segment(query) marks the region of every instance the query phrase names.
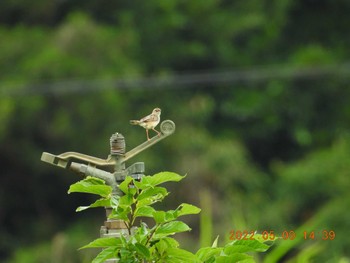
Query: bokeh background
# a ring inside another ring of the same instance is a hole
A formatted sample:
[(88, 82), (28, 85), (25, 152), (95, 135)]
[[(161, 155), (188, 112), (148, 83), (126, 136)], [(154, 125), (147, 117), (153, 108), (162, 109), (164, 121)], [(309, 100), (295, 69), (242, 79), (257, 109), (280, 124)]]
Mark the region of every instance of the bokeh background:
[[(76, 194), (67, 195), (68, 186), (80, 179), (77, 175), (39, 161), (43, 150), (55, 154), (75, 151), (106, 159), (109, 152), (109, 138), (116, 130), (124, 135), (129, 150), (146, 140), (144, 129), (129, 125), (129, 120), (145, 116), (155, 107), (162, 108), (162, 119), (172, 119), (178, 127), (175, 134), (128, 162), (144, 161), (149, 175), (166, 170), (188, 175), (181, 183), (167, 185), (172, 193), (163, 205), (169, 210), (184, 202), (196, 204), (203, 209), (202, 215), (185, 218), (193, 230), (179, 237), (184, 248), (195, 251), (201, 246), (208, 246), (219, 234), (221, 244), (228, 241), (231, 230), (274, 231), (278, 236), (284, 231), (315, 232), (315, 240), (279, 240), (271, 250), (258, 258), (258, 262), (350, 262), (350, 187), (350, 16), (350, 2), (346, 0), (253, 0), (237, 1), (215, 0), (198, 1), (176, 0), (121, 1), (67, 0), (45, 1), (6, 0), (0, 2), (0, 254), (0, 261), (9, 263), (72, 262), (89, 262), (95, 251), (76, 251), (99, 235), (99, 229), (105, 218), (103, 208), (76, 214), (75, 207), (92, 202), (94, 197)], [(323, 230), (336, 232), (335, 240), (322, 240)]]

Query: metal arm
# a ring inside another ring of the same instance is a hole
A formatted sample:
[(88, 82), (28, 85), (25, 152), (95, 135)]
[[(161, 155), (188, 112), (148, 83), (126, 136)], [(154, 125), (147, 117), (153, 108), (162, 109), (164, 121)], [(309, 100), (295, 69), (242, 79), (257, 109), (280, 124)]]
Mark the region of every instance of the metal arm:
[(150, 147), (155, 144), (174, 133), (175, 131), (175, 123), (170, 120), (166, 120), (161, 123), (160, 128), (161, 132), (160, 136), (155, 136), (149, 140), (134, 148), (128, 152), (118, 160), (122, 163), (123, 163)]
[(161, 123), (160, 128), (161, 132), (160, 136), (155, 136), (149, 140), (134, 148), (128, 152), (124, 154), (119, 154), (118, 158), (114, 158), (110, 155), (106, 160), (75, 152), (67, 152), (57, 155), (55, 155), (45, 152), (42, 153), (41, 160), (56, 166), (67, 169), (70, 167), (70, 164), (73, 159), (81, 161), (88, 163), (92, 165), (104, 167), (105, 166), (115, 166), (117, 162), (120, 164), (125, 162), (158, 142), (169, 136), (175, 132), (175, 123), (170, 120), (166, 120)]
[(92, 164), (96, 166), (114, 166), (116, 162), (110, 157), (106, 159), (106, 160), (75, 152), (66, 152), (56, 156), (56, 155), (51, 154), (46, 152), (43, 152), (41, 158), (42, 161), (67, 169), (69, 168), (71, 160), (75, 159), (81, 161)]

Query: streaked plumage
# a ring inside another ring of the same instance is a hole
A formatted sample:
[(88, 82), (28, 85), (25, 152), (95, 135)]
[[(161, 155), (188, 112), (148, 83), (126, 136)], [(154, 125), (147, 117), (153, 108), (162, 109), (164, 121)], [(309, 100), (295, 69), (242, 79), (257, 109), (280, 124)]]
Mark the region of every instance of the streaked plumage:
[(154, 129), (159, 124), (160, 120), (161, 110), (160, 108), (155, 108), (150, 115), (147, 116), (139, 120), (130, 120), (130, 124), (134, 125), (138, 125), (146, 129), (146, 131), (147, 139), (150, 140), (148, 132), (148, 130), (152, 129), (153, 131), (157, 132), (158, 136), (161, 133)]

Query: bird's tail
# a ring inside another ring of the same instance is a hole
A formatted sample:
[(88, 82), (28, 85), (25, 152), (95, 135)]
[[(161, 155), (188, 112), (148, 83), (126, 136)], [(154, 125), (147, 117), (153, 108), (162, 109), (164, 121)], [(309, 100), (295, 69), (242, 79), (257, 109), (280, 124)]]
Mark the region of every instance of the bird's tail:
[(130, 120), (130, 124), (135, 125), (137, 125), (141, 122), (138, 120)]

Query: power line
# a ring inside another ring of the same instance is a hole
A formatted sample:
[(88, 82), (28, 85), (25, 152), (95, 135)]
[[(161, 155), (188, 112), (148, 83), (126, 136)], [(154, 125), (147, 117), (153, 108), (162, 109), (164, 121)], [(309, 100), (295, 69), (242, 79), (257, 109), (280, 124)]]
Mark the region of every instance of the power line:
[(51, 82), (44, 82), (33, 84), (19, 85), (3, 83), (0, 87), (0, 94), (3, 96), (43, 95), (52, 94), (83, 93), (114, 89), (126, 90), (131, 89), (137, 89), (182, 88), (197, 85), (229, 84), (243, 82), (253, 82), (266, 81), (272, 79), (316, 79), (328, 76), (350, 76), (350, 62), (336, 65), (330, 65), (311, 67), (296, 67), (286, 66), (262, 67), (239, 70), (213, 71), (182, 74), (176, 74), (163, 76), (149, 77), (136, 77), (109, 79), (100, 79), (88, 80), (84, 79), (70, 80), (62, 80)]

